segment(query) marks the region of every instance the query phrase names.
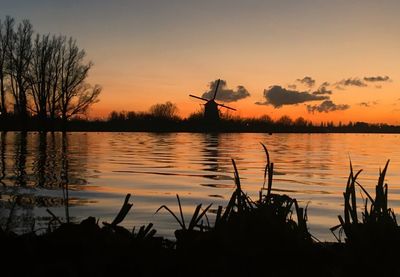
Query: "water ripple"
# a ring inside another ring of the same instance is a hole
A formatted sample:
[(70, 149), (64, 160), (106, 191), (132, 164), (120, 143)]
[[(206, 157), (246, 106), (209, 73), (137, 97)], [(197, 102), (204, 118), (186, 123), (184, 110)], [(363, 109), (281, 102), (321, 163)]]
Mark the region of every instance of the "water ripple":
[[(358, 180), (372, 193), (378, 177), (379, 167), (383, 167), (387, 159), (391, 159), (387, 176), (390, 202), (395, 211), (400, 211), (400, 152), (394, 151), (393, 146), (400, 144), (400, 135), (366, 134), (255, 134), (147, 133), (25, 133), (7, 132), (0, 136), (0, 208), (0, 218), (9, 216), (9, 204), (16, 200), (17, 205), (16, 216), (27, 215), (42, 219), (48, 216), (44, 209), (51, 206), (58, 215), (63, 216), (63, 189), (68, 185), (71, 195), (71, 213), (77, 220), (90, 215), (100, 217), (105, 221), (111, 221), (118, 211), (126, 193), (132, 193), (134, 204), (133, 211), (124, 222), (127, 226), (144, 224), (153, 221), (160, 234), (170, 236), (169, 231), (174, 228), (172, 220), (162, 215), (154, 216), (154, 211), (164, 203), (176, 209), (175, 194), (179, 194), (185, 207), (184, 213), (189, 217), (195, 205), (202, 203), (214, 203), (213, 207), (225, 205), (234, 189), (233, 172), (231, 158), (235, 159), (243, 186), (250, 197), (257, 198), (262, 183), (266, 158), (260, 142), (267, 146), (275, 168), (273, 191), (296, 197), (303, 206), (309, 203), (308, 211), (311, 231), (319, 237), (331, 240), (329, 228), (337, 224), (337, 215), (342, 213), (343, 192), (349, 172), (349, 156), (355, 170), (364, 169)], [(22, 219), (15, 224), (24, 224)]]

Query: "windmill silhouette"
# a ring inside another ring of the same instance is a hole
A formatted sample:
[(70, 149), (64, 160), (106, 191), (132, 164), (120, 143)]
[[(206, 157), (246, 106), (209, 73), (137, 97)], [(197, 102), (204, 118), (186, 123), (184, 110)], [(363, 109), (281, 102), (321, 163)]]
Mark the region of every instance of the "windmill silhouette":
[(235, 111), (237, 110), (235, 109), (230, 107), (216, 102), (215, 101), (220, 83), (221, 79), (218, 79), (212, 99), (207, 99), (190, 94), (188, 95), (191, 97), (202, 100), (207, 102), (204, 105), (204, 118), (208, 121), (217, 121), (220, 119), (219, 110), (218, 106)]

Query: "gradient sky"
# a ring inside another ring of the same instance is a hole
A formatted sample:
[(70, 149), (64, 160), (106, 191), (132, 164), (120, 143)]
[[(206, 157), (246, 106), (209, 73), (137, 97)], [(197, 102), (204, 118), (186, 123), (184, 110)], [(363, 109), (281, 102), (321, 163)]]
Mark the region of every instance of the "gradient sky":
[[(339, 0), (301, 1), (255, 1), (218, 0), (186, 1), (167, 0), (121, 1), (74, 1), (41, 0), (29, 1), (0, 1), (0, 18), (10, 15), (17, 20), (29, 19), (38, 33), (64, 34), (76, 38), (79, 46), (86, 50), (88, 58), (95, 64), (90, 74), (89, 83), (103, 85), (103, 91), (99, 101), (90, 112), (91, 117), (105, 117), (112, 110), (128, 110), (145, 111), (153, 104), (169, 101), (176, 103), (182, 117), (201, 109), (201, 101), (189, 98), (189, 92), (201, 96), (209, 87), (209, 83), (218, 78), (226, 80), (228, 88), (234, 89), (241, 84), (252, 96), (235, 102), (225, 103), (238, 109), (237, 114), (241, 116), (256, 116), (267, 114), (275, 119), (286, 114), (294, 118), (300, 116), (313, 121), (362, 121), (400, 124), (400, 91), (398, 78), (400, 71), (400, 1)], [(328, 82), (327, 90), (331, 90), (328, 104), (338, 110), (327, 112), (317, 112), (322, 100), (282, 106), (278, 108), (271, 105), (256, 105), (255, 102), (265, 103), (264, 92), (274, 86), (280, 86), (283, 92), (289, 90), (295, 93), (316, 91), (323, 82)], [(307, 76), (316, 81), (312, 88), (297, 80)], [(364, 77), (382, 77), (389, 76), (389, 80), (378, 82), (367, 82)], [(361, 81), (361, 86), (349, 85), (348, 79)], [(314, 113), (307, 111), (307, 105), (314, 107)]]

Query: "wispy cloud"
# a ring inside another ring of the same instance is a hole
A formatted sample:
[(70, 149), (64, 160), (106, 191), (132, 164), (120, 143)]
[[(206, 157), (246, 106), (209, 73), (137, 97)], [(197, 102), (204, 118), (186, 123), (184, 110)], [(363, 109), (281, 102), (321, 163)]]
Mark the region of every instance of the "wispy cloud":
[(358, 103), (359, 106), (366, 107), (370, 107), (374, 106), (378, 104), (378, 101), (367, 101), (369, 102), (364, 102)]
[(295, 105), (301, 103), (312, 101), (329, 99), (329, 96), (322, 96), (310, 94), (309, 92), (302, 92), (294, 90), (289, 90), (282, 87), (278, 85), (274, 85), (268, 89), (265, 89), (263, 95), (265, 99), (265, 102), (256, 102), (256, 104), (261, 105), (271, 105), (275, 108), (279, 108), (285, 105)]
[(327, 82), (323, 82), (325, 83), (322, 83), (316, 91), (312, 92), (312, 94), (317, 95), (328, 95), (332, 94), (332, 90), (328, 90), (327, 88), (330, 84)]
[[(246, 98), (250, 96), (250, 94), (247, 89), (243, 86), (239, 86), (235, 89), (237, 90), (229, 89), (227, 88), (227, 84), (225, 80), (221, 80), (220, 83), (217, 94), (216, 99), (225, 102), (233, 102)], [(203, 93), (202, 97), (207, 99), (211, 99), (214, 95), (215, 89), (217, 82), (217, 80), (210, 82), (210, 86), (209, 84), (210, 89), (207, 91)]]
[(368, 77), (363, 77), (364, 81), (369, 82), (385, 82), (390, 81), (390, 80), (389, 76), (372, 76)]
[(305, 85), (310, 88), (314, 86), (315, 84), (315, 80), (308, 76), (305, 76), (305, 77), (301, 79), (297, 79), (296, 81), (301, 83)]
[(343, 88), (343, 86), (350, 86), (365, 87), (368, 85), (362, 80), (358, 78), (347, 78), (349, 79), (344, 79), (336, 83), (336, 87)]
[(350, 106), (346, 104), (336, 104), (334, 103), (330, 100), (326, 100), (321, 103), (322, 104), (316, 105), (307, 105), (307, 111), (310, 113), (318, 112), (320, 113), (324, 112), (326, 113), (335, 111), (346, 110), (350, 108)]
[(357, 105), (359, 105), (365, 107), (370, 107), (370, 104), (367, 102), (362, 102)]
[[(381, 76), (377, 75), (379, 76), (367, 76), (362, 78), (351, 78), (343, 79), (340, 81), (335, 83), (336, 88), (342, 90), (346, 87), (351, 86), (363, 87), (367, 87), (368, 85), (367, 83), (388, 82), (392, 81), (391, 80), (389, 76)], [(377, 84), (375, 87), (379, 89), (383, 86)]]

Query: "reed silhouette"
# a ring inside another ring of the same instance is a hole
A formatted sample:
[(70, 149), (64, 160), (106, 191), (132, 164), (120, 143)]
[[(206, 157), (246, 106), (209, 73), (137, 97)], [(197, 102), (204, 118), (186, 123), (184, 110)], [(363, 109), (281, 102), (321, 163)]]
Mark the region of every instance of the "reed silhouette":
[[(394, 266), (398, 259), (398, 250), (400, 247), (400, 228), (398, 225), (394, 211), (389, 207), (388, 200), (388, 186), (385, 182), (385, 178), (389, 163), (389, 159), (384, 166), (383, 170), (379, 170), (379, 175), (377, 184), (375, 188), (375, 197), (372, 197), (370, 193), (361, 185), (357, 179), (363, 170), (354, 172), (352, 164), (350, 161), (350, 172), (344, 194), (344, 214), (338, 216), (340, 224), (331, 228), (332, 233), (340, 229), (339, 236), (334, 235), (341, 241), (341, 234), (344, 233), (346, 245), (349, 253), (354, 260), (352, 261), (344, 260), (344, 266), (349, 275), (382, 276), (395, 276), (399, 274), (400, 269)], [(356, 192), (358, 186), (365, 195), (361, 217), (359, 217)], [(358, 264), (356, 269), (353, 264)]]

